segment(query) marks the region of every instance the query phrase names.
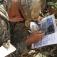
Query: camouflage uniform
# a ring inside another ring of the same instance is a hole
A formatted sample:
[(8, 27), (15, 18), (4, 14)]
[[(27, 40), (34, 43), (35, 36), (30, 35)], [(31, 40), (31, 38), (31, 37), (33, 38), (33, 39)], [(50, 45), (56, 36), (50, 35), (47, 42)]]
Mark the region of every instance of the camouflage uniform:
[[(8, 44), (8, 40), (10, 40), (10, 31), (9, 30), (10, 28), (8, 20), (9, 20), (8, 15), (5, 8), (4, 7), (4, 6), (1, 2), (0, 4), (0, 46), (2, 46), (2, 45), (6, 48), (7, 48), (6, 44)], [(9, 46), (8, 45), (8, 47), (9, 47)]]
[(4, 7), (3, 4), (0, 4), (0, 46), (4, 43), (8, 41), (9, 39), (10, 41), (10, 35), (9, 30), (9, 26), (8, 19), (9, 21), (8, 17), (7, 12), (6, 12)]

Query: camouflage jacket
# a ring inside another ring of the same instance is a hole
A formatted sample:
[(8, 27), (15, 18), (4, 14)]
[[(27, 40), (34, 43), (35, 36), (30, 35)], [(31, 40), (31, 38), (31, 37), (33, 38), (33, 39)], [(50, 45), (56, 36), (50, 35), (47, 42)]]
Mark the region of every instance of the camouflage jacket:
[(9, 26), (8, 20), (9, 20), (7, 13), (4, 7), (2, 6), (4, 5), (0, 5), (0, 47), (4, 42), (8, 42), (6, 41), (10, 39)]

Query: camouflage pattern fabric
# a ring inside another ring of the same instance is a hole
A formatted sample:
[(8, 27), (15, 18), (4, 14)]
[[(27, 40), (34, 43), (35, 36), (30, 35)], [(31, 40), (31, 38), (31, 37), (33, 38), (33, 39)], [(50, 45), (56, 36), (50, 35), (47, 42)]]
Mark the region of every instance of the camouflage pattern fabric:
[(8, 16), (6, 11), (5, 10), (4, 6), (1, 4), (0, 5), (0, 47), (3, 43), (8, 42), (6, 41), (10, 39), (10, 38), (9, 25), (8, 20)]
[(8, 29), (7, 30), (7, 25), (4, 20), (3, 21), (1, 17), (0, 19), (0, 44), (4, 43), (5, 42), (10, 39), (10, 35)]

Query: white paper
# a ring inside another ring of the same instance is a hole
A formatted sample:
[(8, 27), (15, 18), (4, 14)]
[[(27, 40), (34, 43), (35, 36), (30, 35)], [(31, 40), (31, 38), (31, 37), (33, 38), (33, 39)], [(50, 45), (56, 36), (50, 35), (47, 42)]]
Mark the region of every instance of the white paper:
[(57, 32), (53, 33), (49, 35), (46, 35), (42, 40), (36, 43), (32, 44), (32, 49), (35, 48), (37, 48), (50, 45), (55, 44), (57, 44)]
[(4, 57), (15, 51), (16, 49), (11, 43), (10, 46), (7, 50), (5, 47), (1, 46), (0, 49), (0, 57)]

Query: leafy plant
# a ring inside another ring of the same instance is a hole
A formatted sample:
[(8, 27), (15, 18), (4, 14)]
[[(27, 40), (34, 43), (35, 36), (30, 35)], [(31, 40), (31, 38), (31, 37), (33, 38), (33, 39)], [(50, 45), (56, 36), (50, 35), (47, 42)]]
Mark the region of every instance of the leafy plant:
[(57, 2), (48, 2), (48, 5), (52, 7), (50, 8), (57, 9)]

